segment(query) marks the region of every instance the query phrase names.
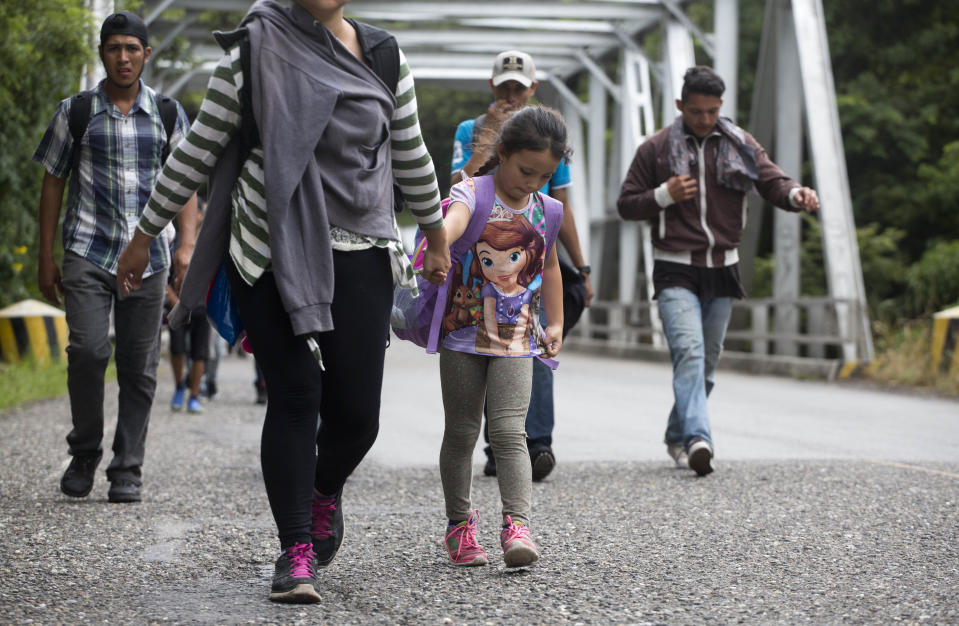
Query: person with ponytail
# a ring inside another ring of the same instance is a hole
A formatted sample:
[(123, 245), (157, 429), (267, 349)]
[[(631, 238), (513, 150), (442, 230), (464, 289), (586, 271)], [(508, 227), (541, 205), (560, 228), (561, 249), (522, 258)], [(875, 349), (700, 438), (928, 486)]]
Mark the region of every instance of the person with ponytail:
[[(482, 426), (484, 400), (487, 405), (490, 443), (498, 464), (497, 478), (502, 502), (501, 546), (506, 567), (528, 566), (538, 560), (539, 552), (530, 533), (532, 474), (525, 427), (533, 376), (533, 362), (539, 358), (550, 364), (562, 346), (563, 315), (562, 284), (555, 244), (562, 216), (562, 204), (537, 190), (549, 181), (558, 164), (570, 155), (563, 118), (547, 107), (533, 106), (518, 111), (504, 123), (488, 159), (477, 172), (477, 176), (452, 186), (445, 227), (451, 244), (464, 235), (474, 212), (489, 207), (477, 207), (477, 186), (489, 183), (477, 177), (490, 177), (494, 191), (493, 205), (481, 234), (462, 259), (463, 272), (449, 288), (479, 295), (478, 314), (452, 318), (458, 320), (441, 340), (440, 371), (446, 426), (439, 459), (448, 520), (444, 539), (452, 564), (465, 566), (486, 565), (489, 557), (476, 538), (478, 514), (471, 501), (472, 454)], [(540, 323), (540, 309), (545, 309), (545, 326)]]

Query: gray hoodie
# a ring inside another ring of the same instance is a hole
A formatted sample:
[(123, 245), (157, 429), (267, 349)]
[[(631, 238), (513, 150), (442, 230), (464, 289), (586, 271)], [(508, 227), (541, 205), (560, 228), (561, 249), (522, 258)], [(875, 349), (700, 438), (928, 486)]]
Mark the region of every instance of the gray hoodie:
[[(327, 29), (296, 3), (289, 9), (271, 0), (259, 0), (233, 33), (217, 33), (217, 41), (227, 50), (243, 37), (249, 37), (251, 53), (250, 77), (253, 112), (263, 145), (267, 216), (270, 233), (271, 262), (280, 296), (296, 335), (333, 330), (330, 308), (334, 281), (329, 227), (333, 225), (367, 236), (393, 238), (392, 179), (389, 125), (395, 106), (394, 96), (372, 70), (346, 50)], [(206, 290), (221, 263), (228, 260), (231, 193), (242, 164), (238, 162), (239, 141), (235, 138), (225, 149), (211, 175), (207, 212), (181, 292), (181, 305), (170, 314), (170, 325), (178, 325), (205, 300)]]

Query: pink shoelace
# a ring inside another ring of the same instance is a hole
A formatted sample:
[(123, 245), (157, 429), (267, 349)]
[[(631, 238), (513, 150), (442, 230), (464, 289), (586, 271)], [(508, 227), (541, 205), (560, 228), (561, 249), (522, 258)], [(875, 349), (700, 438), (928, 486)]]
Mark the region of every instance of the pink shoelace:
[(332, 530), (332, 522), (333, 516), (336, 510), (336, 496), (325, 498), (314, 496), (312, 503), (312, 535), (319, 540), (324, 540), (330, 537)]
[(296, 543), (288, 548), (288, 554), (290, 562), (291, 572), (291, 576), (295, 578), (308, 578), (312, 577), (311, 564), (314, 558), (314, 554), (312, 548), (312, 544)]
[(528, 527), (519, 523), (514, 523), (508, 514), (504, 520), (507, 525), (503, 530), (504, 535), (502, 539), (504, 544), (515, 539), (524, 539), (531, 540), (531, 534)]
[(460, 526), (458, 525), (451, 527), (445, 537), (448, 546), (449, 538), (459, 533), (460, 535), (457, 542), (457, 549), (455, 555), (457, 559), (464, 550), (479, 550), (480, 547), (476, 539), (476, 523), (478, 516), (478, 511), (474, 511), (469, 518), (466, 525)]

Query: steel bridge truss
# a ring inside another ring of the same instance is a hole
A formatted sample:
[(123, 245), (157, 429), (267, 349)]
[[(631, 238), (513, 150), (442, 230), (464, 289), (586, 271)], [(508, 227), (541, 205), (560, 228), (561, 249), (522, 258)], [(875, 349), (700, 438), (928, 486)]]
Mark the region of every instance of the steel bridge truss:
[[(493, 56), (504, 49), (519, 48), (534, 55), (540, 84), (537, 97), (564, 113), (574, 147), (572, 200), (584, 253), (592, 266), (598, 302), (575, 330), (576, 341), (626, 351), (631, 346), (660, 351), (666, 346), (652, 297), (652, 253), (649, 223), (623, 223), (614, 210), (620, 184), (639, 144), (655, 130), (672, 121), (685, 69), (695, 64), (694, 41), (728, 85), (737, 85), (738, 0), (714, 0), (714, 32), (702, 32), (686, 15), (687, 0), (528, 0), (524, 2), (397, 1), (353, 0), (347, 6), (347, 14), (393, 31), (407, 56), (417, 82), (486, 90)], [(820, 213), (829, 297), (804, 298), (799, 291), (800, 216), (773, 210), (775, 268), (773, 298), (740, 302), (729, 337), (746, 345), (742, 350), (764, 360), (833, 357), (846, 362), (872, 360), (873, 351), (821, 0), (768, 0), (750, 117), (745, 124), (789, 175), (799, 178), (805, 147), (822, 207)], [(246, 12), (251, 0), (145, 0), (144, 12), (151, 29), (155, 56), (179, 37), (186, 37), (194, 64), (172, 63), (150, 68), (149, 82), (168, 94), (202, 86), (221, 52), (197, 18), (204, 11)], [(741, 252), (744, 280), (750, 281), (761, 223), (770, 211), (758, 197), (750, 199), (748, 226)], [(736, 119), (736, 88), (727, 88), (722, 113)], [(110, 11), (110, 0), (91, 0), (96, 11)]]

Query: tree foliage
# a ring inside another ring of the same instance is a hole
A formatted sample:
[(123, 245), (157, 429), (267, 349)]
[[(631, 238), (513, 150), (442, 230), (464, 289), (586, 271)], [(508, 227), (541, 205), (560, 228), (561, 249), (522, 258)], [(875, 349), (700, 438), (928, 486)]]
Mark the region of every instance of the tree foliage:
[(82, 0), (15, 0), (0, 3), (0, 63), (0, 165), (0, 306), (28, 296), (28, 286), (36, 284), (36, 259), (37, 209), (42, 168), (32, 161), (31, 157), (59, 101), (76, 91), (83, 64), (93, 58), (88, 38), (91, 31), (90, 17)]

